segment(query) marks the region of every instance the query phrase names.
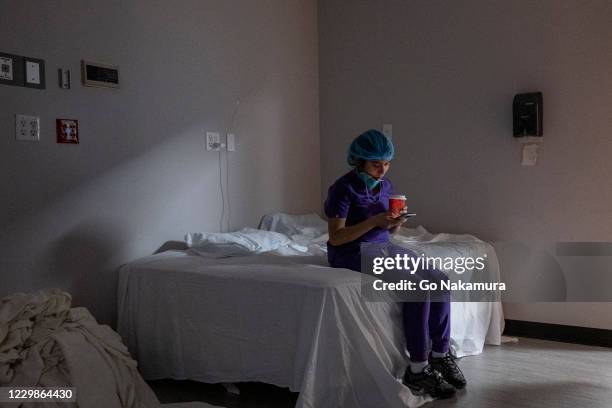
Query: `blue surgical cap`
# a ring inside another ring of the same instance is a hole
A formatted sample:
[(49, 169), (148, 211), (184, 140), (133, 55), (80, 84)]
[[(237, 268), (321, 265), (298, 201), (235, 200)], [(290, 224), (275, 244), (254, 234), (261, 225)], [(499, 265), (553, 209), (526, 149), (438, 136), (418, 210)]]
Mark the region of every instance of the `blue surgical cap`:
[(359, 160), (391, 160), (394, 155), (394, 148), (392, 142), (383, 134), (376, 130), (372, 129), (363, 133), (353, 140), (349, 147), (347, 157), (347, 161), (350, 166), (356, 166)]

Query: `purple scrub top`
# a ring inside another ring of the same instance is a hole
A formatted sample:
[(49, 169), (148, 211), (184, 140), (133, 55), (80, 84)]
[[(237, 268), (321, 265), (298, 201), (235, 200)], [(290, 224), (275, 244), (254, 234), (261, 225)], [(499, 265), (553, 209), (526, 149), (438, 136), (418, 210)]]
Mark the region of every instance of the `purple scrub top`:
[[(325, 214), (329, 218), (346, 218), (346, 226), (355, 225), (376, 214), (388, 211), (388, 204), (389, 196), (393, 194), (393, 187), (389, 179), (383, 178), (380, 183), (378, 188), (373, 191), (368, 191), (365, 182), (357, 175), (356, 170), (352, 170), (334, 182), (328, 191), (328, 195), (324, 207)], [(389, 231), (379, 227), (375, 227), (354, 241), (338, 246), (333, 246), (328, 241), (328, 258), (333, 267), (335, 258), (339, 261), (343, 258), (360, 256), (360, 242), (389, 242)]]

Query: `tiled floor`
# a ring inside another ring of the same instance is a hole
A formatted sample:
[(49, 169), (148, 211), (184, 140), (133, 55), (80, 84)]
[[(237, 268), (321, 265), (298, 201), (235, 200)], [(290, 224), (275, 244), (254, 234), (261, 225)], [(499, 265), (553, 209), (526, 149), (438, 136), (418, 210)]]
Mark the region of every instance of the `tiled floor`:
[[(459, 363), (469, 381), (467, 389), (459, 392), (454, 399), (435, 401), (425, 406), (435, 408), (478, 408), (501, 407), (524, 408), (612, 408), (612, 349), (584, 346), (530, 339), (520, 339), (519, 343), (487, 347), (482, 355), (464, 358)], [(273, 386), (255, 383), (237, 384), (242, 394), (238, 396), (227, 393), (221, 385), (202, 384), (197, 382), (164, 380), (149, 382), (162, 402), (201, 401), (229, 408), (287, 408), (294, 407), (298, 394)]]

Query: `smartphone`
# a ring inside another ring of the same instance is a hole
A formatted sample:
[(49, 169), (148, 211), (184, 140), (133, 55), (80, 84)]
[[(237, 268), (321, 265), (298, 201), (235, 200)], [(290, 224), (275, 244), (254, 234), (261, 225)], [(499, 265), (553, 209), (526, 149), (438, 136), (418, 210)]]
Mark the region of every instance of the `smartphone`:
[(416, 215), (416, 213), (405, 213), (396, 218), (396, 219), (400, 219), (404, 220), (409, 218), (417, 216)]

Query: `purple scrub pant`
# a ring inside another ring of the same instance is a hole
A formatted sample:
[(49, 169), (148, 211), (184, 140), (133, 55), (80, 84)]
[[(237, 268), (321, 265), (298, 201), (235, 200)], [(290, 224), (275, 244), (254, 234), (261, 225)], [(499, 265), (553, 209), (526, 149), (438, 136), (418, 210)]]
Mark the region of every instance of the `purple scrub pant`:
[[(432, 350), (441, 353), (449, 352), (450, 334), (450, 294), (446, 293), (442, 298), (443, 301), (432, 302), (428, 301), (419, 302), (415, 301), (402, 303), (404, 330), (407, 348), (411, 361), (419, 362), (428, 360), (430, 341)], [(342, 253), (335, 251), (328, 252), (329, 263), (332, 267), (345, 268), (361, 272), (361, 255), (359, 249)], [(437, 281), (448, 278), (443, 272), (434, 269), (416, 271), (417, 279), (427, 279), (431, 281)], [(412, 251), (395, 245), (391, 245), (387, 247), (390, 256), (407, 254), (411, 256), (416, 256)], [(406, 279), (415, 278), (407, 274)]]

